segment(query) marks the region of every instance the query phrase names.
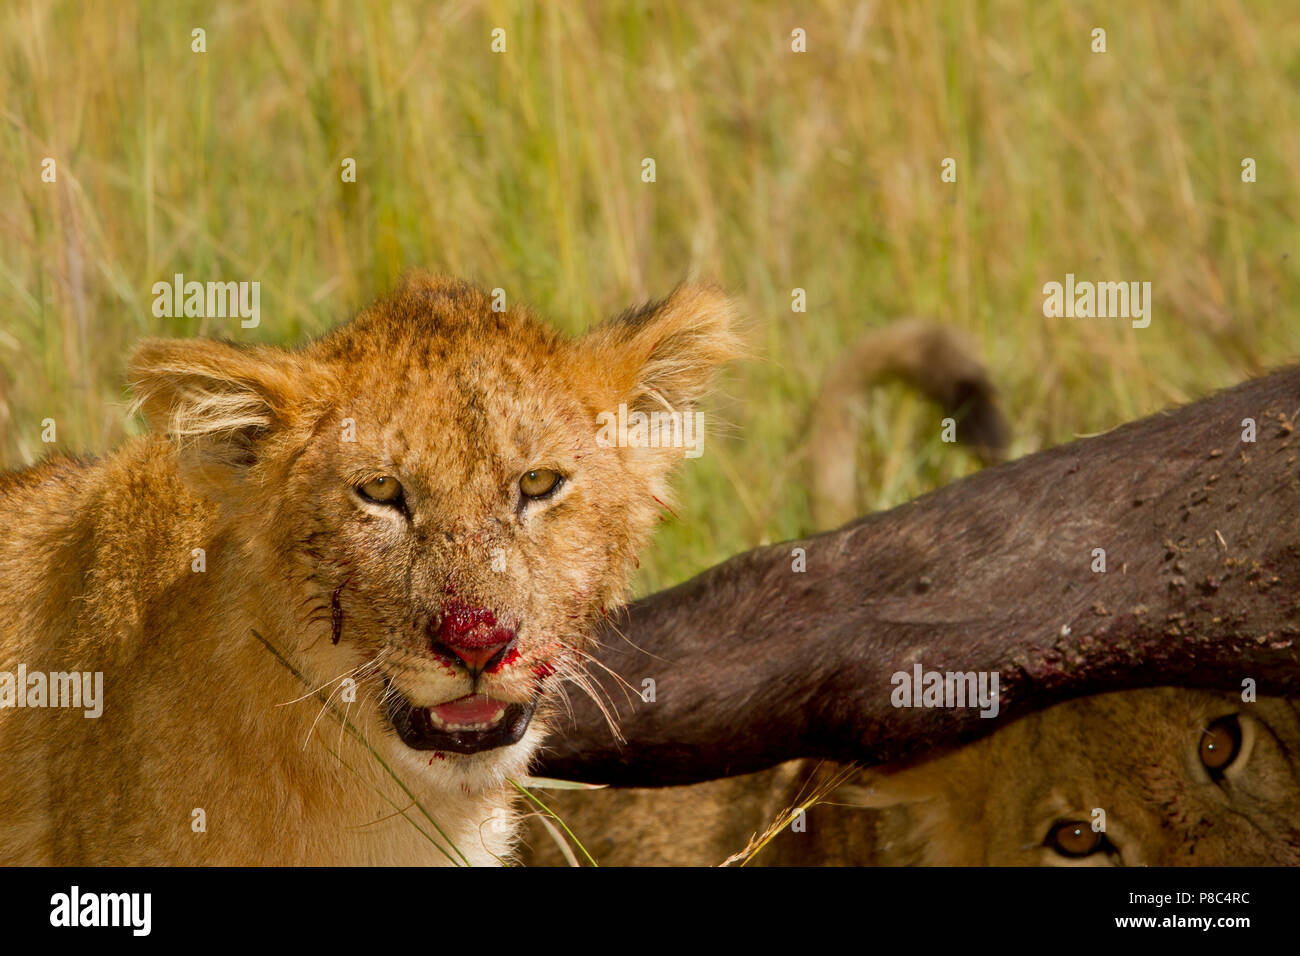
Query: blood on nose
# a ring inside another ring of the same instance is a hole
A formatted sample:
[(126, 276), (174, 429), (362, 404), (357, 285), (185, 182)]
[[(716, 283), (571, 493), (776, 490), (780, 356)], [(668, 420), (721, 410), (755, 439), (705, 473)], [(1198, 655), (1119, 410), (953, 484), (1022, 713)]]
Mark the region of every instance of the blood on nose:
[(433, 636), (433, 651), (448, 652), (458, 658), (472, 671), (481, 670), (515, 641), (516, 635), (512, 628), (498, 625), (495, 615), (490, 609), (471, 606), (459, 601), (452, 601), (444, 606), (442, 617)]

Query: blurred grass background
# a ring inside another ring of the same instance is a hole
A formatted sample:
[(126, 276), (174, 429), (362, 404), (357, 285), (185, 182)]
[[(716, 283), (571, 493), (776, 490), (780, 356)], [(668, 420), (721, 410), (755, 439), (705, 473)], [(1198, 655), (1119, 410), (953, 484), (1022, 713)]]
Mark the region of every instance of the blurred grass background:
[[(0, 11), (0, 461), (17, 467), (42, 455), (41, 419), (56, 419), (60, 450), (103, 452), (140, 426), (124, 421), (123, 363), (134, 340), (146, 335), (213, 335), (290, 344), (335, 325), (416, 264), (503, 289), (573, 332), (694, 276), (715, 277), (740, 299), (756, 359), (730, 371), (710, 411), (731, 423), (681, 475), (681, 506), (642, 565), (641, 591), (677, 581), (740, 549), (811, 531), (804, 449), (806, 412), (826, 366), (863, 331), (907, 314), (939, 318), (968, 330), (983, 347), (1022, 454), (1205, 394), (1300, 355), (1295, 289), (1300, 179), (1300, 7), (1236, 2), (1134, 3), (639, 3), (98, 3), (10, 0)], [(938, 442), (934, 410), (897, 387), (872, 401), (862, 424), (863, 510), (893, 505), (975, 468), (972, 458)], [(1080, 279), (1153, 282), (1154, 319), (1146, 330), (1117, 319), (1045, 319), (1041, 287), (1070, 271)], [(262, 322), (153, 318), (151, 285), (178, 272), (191, 279), (260, 280)], [(1106, 28), (1108, 53), (1090, 52), (1092, 28)], [(944, 157), (957, 159), (958, 182), (939, 181)], [(1242, 158), (1257, 160), (1258, 182), (1241, 182)], [(357, 183), (340, 182), (343, 158), (357, 160)], [(57, 183), (40, 181), (43, 158), (57, 160)], [(493, 28), (506, 29), (507, 52), (490, 52)], [(656, 159), (657, 182), (641, 182), (642, 158)], [(808, 312), (791, 312), (793, 288), (806, 289)], [(791, 52), (793, 28), (807, 31), (807, 53)], [(206, 30), (206, 54), (190, 51), (193, 28)]]

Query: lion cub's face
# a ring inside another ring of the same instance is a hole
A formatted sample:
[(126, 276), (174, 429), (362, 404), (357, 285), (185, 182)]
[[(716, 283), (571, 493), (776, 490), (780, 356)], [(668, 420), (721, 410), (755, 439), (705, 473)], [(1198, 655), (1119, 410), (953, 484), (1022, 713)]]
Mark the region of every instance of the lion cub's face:
[(1236, 695), (1163, 688), (1106, 694), (1061, 704), (1019, 720), (986, 739), (933, 762), (876, 781), (871, 789), (851, 788), (860, 802), (879, 807), (896, 804), (881, 817), (884, 861), (971, 865), (1244, 865), (1300, 864), (1300, 713), (1293, 702), (1268, 697), (1246, 704)]
[(667, 499), (666, 478), (684, 449), (611, 446), (598, 440), (597, 414), (627, 408), (689, 410), (706, 387), (711, 368), (732, 352), (727, 302), (714, 290), (685, 287), (666, 300), (570, 342), (520, 309), (494, 313), (488, 296), (463, 284), (419, 276), (333, 333), (298, 351), (239, 349), (208, 342), (153, 342), (141, 348), (132, 375), (147, 415), (178, 442), (193, 485), (222, 502), (223, 527), (256, 566), (254, 585), (284, 639), (293, 641), (310, 677), (326, 685), (349, 676), (358, 683), (357, 702), (412, 751), (479, 756), (521, 741), (547, 691), (565, 677), (581, 680), (581, 645), (594, 620), (619, 600), (636, 556)]

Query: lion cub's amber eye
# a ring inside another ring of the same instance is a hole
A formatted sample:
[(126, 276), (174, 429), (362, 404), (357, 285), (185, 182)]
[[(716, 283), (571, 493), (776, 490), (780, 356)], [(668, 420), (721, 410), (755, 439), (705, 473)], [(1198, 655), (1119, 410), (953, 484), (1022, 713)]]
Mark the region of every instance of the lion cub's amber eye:
[(399, 482), (394, 478), (387, 476), (381, 476), (371, 479), (357, 488), (360, 495), (367, 500), (377, 503), (390, 504), (395, 503), (401, 496), (402, 488)]
[(561, 481), (561, 475), (552, 469), (536, 469), (523, 474), (519, 484), (521, 492), (529, 498), (542, 498), (556, 491)]
[(1212, 776), (1220, 775), (1237, 757), (1241, 748), (1242, 738), (1241, 729), (1238, 717), (1234, 714), (1217, 719), (1202, 733), (1199, 746), (1199, 757), (1204, 766), (1210, 771)]
[(1068, 821), (1054, 825), (1044, 844), (1064, 856), (1076, 858), (1089, 856), (1103, 846), (1103, 837), (1101, 833), (1093, 830), (1088, 822)]

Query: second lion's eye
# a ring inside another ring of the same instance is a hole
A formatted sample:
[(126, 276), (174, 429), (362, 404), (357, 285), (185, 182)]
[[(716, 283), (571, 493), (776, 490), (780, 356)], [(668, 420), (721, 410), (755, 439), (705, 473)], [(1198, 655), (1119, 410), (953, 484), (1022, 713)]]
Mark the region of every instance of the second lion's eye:
[(525, 473), (520, 480), (519, 486), (523, 495), (529, 498), (538, 499), (546, 497), (558, 489), (562, 479), (559, 473), (550, 469), (536, 469)]
[(1213, 779), (1220, 779), (1224, 772), (1236, 759), (1241, 751), (1242, 741), (1242, 731), (1237, 715), (1233, 714), (1218, 719), (1202, 732), (1199, 745), (1199, 758)]
[(1101, 833), (1093, 830), (1089, 823), (1078, 821), (1065, 821), (1054, 824), (1043, 844), (1062, 856), (1070, 858), (1083, 858), (1105, 848), (1105, 839)]
[(375, 503), (386, 504), (396, 504), (401, 498), (402, 488), (397, 479), (389, 476), (377, 476), (358, 486), (357, 491), (362, 498)]

